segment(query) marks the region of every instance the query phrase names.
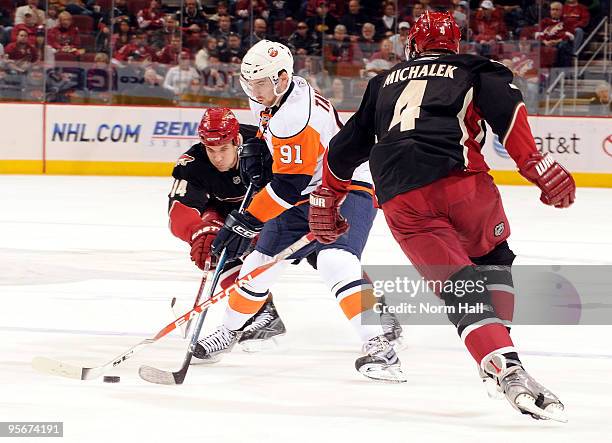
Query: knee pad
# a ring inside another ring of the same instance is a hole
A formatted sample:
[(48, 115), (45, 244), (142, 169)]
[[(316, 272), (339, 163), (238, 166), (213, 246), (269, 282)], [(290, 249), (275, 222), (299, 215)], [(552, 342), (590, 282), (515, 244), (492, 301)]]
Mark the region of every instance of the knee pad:
[(476, 265), (488, 265), (511, 266), (516, 256), (513, 252), (509, 247), (509, 246), (506, 240), (498, 245), (491, 251), (483, 256), (477, 257), (470, 257), (471, 261)]
[(491, 296), (492, 304), (499, 318), (508, 326), (513, 319), (514, 307), (514, 288), (511, 267), (516, 256), (509, 247), (506, 241), (504, 241), (486, 255), (479, 257), (471, 257), (472, 262), (476, 264), (476, 269), (481, 272), (486, 279), (486, 284)]
[(491, 302), (491, 295), (486, 286), (486, 282), (482, 273), (472, 266), (467, 266), (451, 276), (445, 283), (441, 296), (448, 308), (447, 313), (448, 318), (457, 328), (460, 336), (466, 327), (490, 318), (496, 318), (496, 313)]

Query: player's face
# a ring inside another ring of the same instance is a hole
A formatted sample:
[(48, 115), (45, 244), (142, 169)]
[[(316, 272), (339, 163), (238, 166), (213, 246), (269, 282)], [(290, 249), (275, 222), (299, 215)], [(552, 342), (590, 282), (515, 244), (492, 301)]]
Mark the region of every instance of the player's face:
[(218, 170), (222, 172), (226, 172), (236, 166), (237, 162), (237, 147), (231, 142), (216, 146), (206, 146), (206, 153), (213, 166)]
[(273, 106), (276, 100), (276, 96), (274, 92), (274, 86), (270, 78), (262, 78), (264, 79), (250, 80), (247, 83), (250, 92), (250, 96), (260, 103), (266, 106)]

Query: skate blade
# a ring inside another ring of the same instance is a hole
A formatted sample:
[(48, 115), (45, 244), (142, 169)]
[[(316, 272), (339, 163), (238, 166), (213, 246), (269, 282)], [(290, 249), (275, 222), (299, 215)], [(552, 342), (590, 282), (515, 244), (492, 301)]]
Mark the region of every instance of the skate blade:
[(358, 369), (360, 373), (369, 378), (374, 380), (395, 383), (402, 383), (407, 382), (407, 378), (399, 366), (394, 366), (382, 367), (378, 364), (366, 364)]
[(563, 407), (560, 403), (555, 403), (548, 405), (544, 410), (535, 405), (535, 398), (528, 394), (521, 394), (515, 399), (515, 403), (520, 410), (523, 410), (536, 416), (542, 419), (548, 419), (564, 423), (568, 423), (568, 419)]
[(251, 339), (240, 342), (239, 343), (241, 347), (244, 352), (255, 353), (265, 351), (273, 350), (279, 348), (280, 344), (278, 338), (284, 336), (284, 333), (265, 339)]
[(208, 358), (203, 359), (194, 356), (194, 357), (191, 361), (190, 365), (208, 365), (217, 363), (221, 361), (222, 357), (219, 353)]

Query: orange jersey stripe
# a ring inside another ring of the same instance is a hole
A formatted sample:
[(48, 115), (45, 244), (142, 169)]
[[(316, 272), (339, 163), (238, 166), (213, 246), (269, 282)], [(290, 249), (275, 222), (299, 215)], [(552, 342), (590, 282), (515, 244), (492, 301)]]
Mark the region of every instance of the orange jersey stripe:
[(372, 308), (377, 301), (373, 294), (373, 290), (369, 289), (364, 291), (358, 290), (354, 293), (347, 296), (342, 299), (339, 304), (345, 315), (349, 320), (359, 314)]
[(276, 217), (286, 210), (287, 208), (278, 203), (270, 194), (267, 187), (257, 193), (247, 208), (248, 212), (259, 220), (265, 222)]
[(244, 314), (253, 314), (257, 313), (267, 300), (267, 297), (263, 297), (259, 300), (255, 301), (256, 300), (249, 299), (241, 295), (240, 293), (233, 289), (230, 293), (229, 298), (229, 307), (235, 311)]
[(349, 191), (362, 191), (366, 192), (372, 196), (374, 195), (373, 189), (365, 186), (359, 185), (354, 185), (352, 184), (348, 186)]
[(309, 125), (298, 134), (289, 138), (278, 138), (272, 135), (273, 155), (273, 164), (272, 169), (273, 173), (313, 175), (320, 157), (324, 152), (324, 148), (320, 142), (320, 134)]

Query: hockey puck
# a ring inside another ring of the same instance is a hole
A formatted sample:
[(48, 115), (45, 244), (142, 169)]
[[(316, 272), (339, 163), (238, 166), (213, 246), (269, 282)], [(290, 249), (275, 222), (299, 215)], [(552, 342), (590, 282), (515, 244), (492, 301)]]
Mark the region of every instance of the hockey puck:
[(120, 377), (118, 376), (104, 376), (103, 378), (103, 382), (106, 383), (119, 383), (120, 381)]

